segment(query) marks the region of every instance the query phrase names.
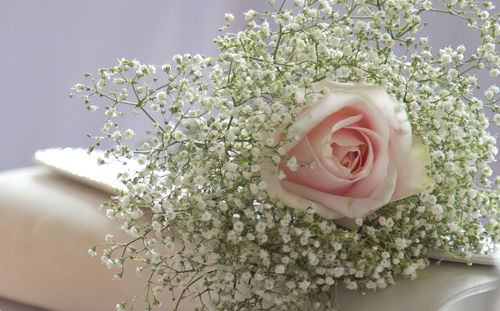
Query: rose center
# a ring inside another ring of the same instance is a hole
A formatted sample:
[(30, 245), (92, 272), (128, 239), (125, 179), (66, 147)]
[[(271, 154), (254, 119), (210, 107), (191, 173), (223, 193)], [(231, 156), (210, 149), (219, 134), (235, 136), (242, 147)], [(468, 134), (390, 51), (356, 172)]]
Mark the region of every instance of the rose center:
[(340, 164), (345, 167), (348, 168), (349, 168), (357, 164), (359, 159), (359, 152), (355, 152), (351, 151), (345, 154), (340, 161)]
[(335, 143), (331, 144), (333, 156), (337, 159), (339, 164), (349, 170), (350, 173), (354, 175), (358, 173), (363, 167), (365, 161), (366, 149), (367, 149), (365, 144), (354, 146), (349, 147), (341, 146)]

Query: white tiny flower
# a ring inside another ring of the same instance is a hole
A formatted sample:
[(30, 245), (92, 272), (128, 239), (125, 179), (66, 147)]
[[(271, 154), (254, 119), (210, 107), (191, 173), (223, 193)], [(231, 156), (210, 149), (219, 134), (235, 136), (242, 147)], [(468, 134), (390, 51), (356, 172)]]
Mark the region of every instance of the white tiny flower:
[(205, 177), (204, 177), (200, 175), (197, 176), (193, 179), (193, 182), (198, 185), (202, 185), (205, 184), (206, 180)]
[(83, 91), (85, 86), (83, 84), (79, 83), (77, 85), (76, 83), (73, 87), (73, 89), (74, 89), (78, 92), (79, 92)]
[(476, 198), (478, 194), (478, 190), (474, 189), (470, 188), (472, 189), (468, 189), (467, 192), (468, 196), (472, 199), (475, 199)]
[(129, 139), (135, 135), (135, 132), (131, 129), (127, 129), (124, 133), (124, 135), (125, 139)]
[(236, 221), (233, 225), (233, 230), (239, 233), (240, 233), (244, 230), (244, 226), (243, 222), (239, 221)]
[(261, 233), (265, 231), (266, 227), (266, 223), (265, 223), (261, 221), (260, 221), (256, 224), (255, 228), (256, 232), (257, 232)]
[(281, 264), (276, 266), (274, 271), (275, 271), (276, 274), (284, 274), (285, 270), (285, 266)]
[(498, 112), (496, 115), (495, 113), (494, 120), (495, 124), (498, 126), (500, 126), (500, 115)]
[(440, 62), (444, 64), (447, 64), (451, 62), (452, 60), (451, 55), (447, 54), (443, 54), (440, 59)]
[(172, 60), (178, 64), (180, 64), (182, 62), (183, 58), (181, 55), (177, 54), (173, 56), (172, 59)]
[(378, 279), (377, 282), (378, 287), (382, 289), (383, 289), (387, 287), (387, 283), (386, 283), (385, 279)]
[(115, 117), (117, 116), (116, 109), (114, 108), (107, 108), (105, 112), (105, 115), (111, 118), (111, 117)]
[(118, 130), (116, 130), (112, 135), (111, 133), (111, 138), (116, 141), (117, 139), (118, 141), (121, 137), (121, 132)]
[(114, 236), (111, 234), (107, 234), (105, 237), (106, 244), (107, 243), (112, 243), (114, 240)]
[(105, 263), (107, 268), (109, 269), (113, 268), (114, 264), (113, 260), (109, 259), (111, 258), (107, 258), (104, 260), (104, 264)]
[(245, 13), (244, 12), (244, 17), (246, 21), (250, 21), (257, 13), (257, 12), (253, 10), (250, 10)]
[(136, 220), (140, 218), (144, 215), (142, 211), (139, 209), (135, 209), (130, 212), (130, 215), (133, 220)]
[(297, 171), (299, 166), (298, 165), (296, 157), (291, 157), (287, 162), (287, 164), (286, 164), (288, 168), (292, 171)]
[(113, 209), (106, 209), (106, 216), (111, 219), (113, 219), (115, 217), (115, 213)]
[(448, 224), (448, 227), (449, 231), (453, 233), (454, 232), (458, 232), (460, 227), (454, 222), (452, 222)]
[(113, 84), (116, 85), (120, 85), (125, 83), (125, 80), (121, 78), (117, 78), (113, 79)]
[(299, 282), (299, 284), (298, 284), (300, 289), (304, 290), (304, 291), (308, 289), (310, 285), (310, 282), (306, 280), (302, 280), (304, 281)]
[(211, 220), (212, 216), (210, 212), (206, 211), (205, 214), (204, 212), (201, 218), (202, 221), (207, 221)]
[(345, 284), (347, 289), (351, 290), (355, 290), (359, 287), (358, 286), (357, 282), (350, 280), (345, 280)]
[(251, 277), (251, 273), (249, 272), (244, 272), (241, 276), (242, 281), (247, 282)]
[(363, 219), (358, 217), (358, 218), (355, 219), (355, 221), (356, 225), (361, 226), (362, 226), (363, 222)]
[(153, 221), (151, 225), (154, 231), (158, 233), (161, 231), (161, 224), (159, 222), (155, 221)]
[(174, 139), (178, 141), (184, 141), (186, 138), (185, 134), (183, 132), (179, 131), (175, 131), (173, 134)]
[(494, 96), (494, 92), (491, 90), (487, 90), (484, 94), (484, 96), (487, 98), (485, 99), (491, 100)]
[(318, 258), (316, 256), (313, 252), (309, 252), (308, 255), (308, 260), (310, 265), (312, 266), (316, 266), (319, 262)]
[(296, 283), (292, 281), (289, 281), (285, 283), (285, 286), (289, 289), (291, 290), (292, 289), (296, 288)]
[(399, 250), (401, 250), (407, 247), (408, 245), (406, 239), (396, 238), (395, 241), (396, 248)]
[(91, 257), (95, 257), (97, 254), (97, 253), (93, 248), (89, 248), (91, 249), (88, 249), (88, 253)]
[(160, 110), (160, 105), (156, 103), (151, 103), (151, 110), (155, 112)]
[(118, 97), (119, 100), (123, 100), (127, 99), (128, 93), (127, 95), (127, 91), (126, 89), (122, 89), (122, 91)]
[(139, 233), (136, 227), (135, 226), (131, 228), (127, 231), (127, 232), (134, 237), (138, 237), (139, 235)]
[(226, 202), (222, 201), (221, 201), (218, 206), (219, 206), (219, 209), (223, 212), (227, 211), (228, 210), (228, 206)]
[(343, 267), (335, 267), (333, 271), (333, 275), (337, 278), (338, 278), (344, 275), (345, 272)]
[(161, 100), (165, 100), (166, 98), (166, 92), (162, 91), (158, 92), (156, 94), (156, 99), (160, 101)]
[(411, 265), (404, 269), (403, 272), (406, 275), (410, 276), (412, 279), (416, 277), (417, 264), (412, 264)]

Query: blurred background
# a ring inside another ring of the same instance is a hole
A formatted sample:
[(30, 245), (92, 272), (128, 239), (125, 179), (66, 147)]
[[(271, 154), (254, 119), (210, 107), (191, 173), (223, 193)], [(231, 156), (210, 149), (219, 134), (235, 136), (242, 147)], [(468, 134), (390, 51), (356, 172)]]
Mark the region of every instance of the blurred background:
[(104, 110), (100, 109), (97, 113), (88, 113), (84, 107), (82, 100), (67, 98), (72, 86), (78, 82), (85, 82), (83, 74), (89, 72), (96, 74), (98, 68), (117, 65), (117, 58), (138, 59), (143, 63), (159, 65), (170, 62), (173, 55), (188, 53), (215, 56), (217, 50), (212, 40), (219, 34), (218, 28), (225, 23), (224, 13), (229, 12), (236, 16), (235, 24), (244, 24), (242, 14), (251, 8), (258, 10), (268, 8), (267, 1), (201, 0), (169, 0), (165, 1), (105, 0), (70, 1), (64, 0), (0, 0), (0, 58), (2, 62), (0, 73), (0, 170), (32, 165), (34, 150), (52, 147), (89, 147), (94, 141), (86, 137), (87, 133), (95, 133), (102, 127)]
[[(0, 58), (2, 62), (0, 76), (0, 170), (32, 165), (34, 151), (41, 148), (58, 147), (89, 147), (94, 141), (86, 137), (86, 133), (95, 133), (103, 126), (103, 109), (96, 113), (87, 113), (81, 100), (67, 98), (71, 87), (78, 82), (84, 82), (83, 74), (87, 72), (95, 73), (99, 67), (114, 66), (117, 58), (139, 59), (142, 63), (159, 65), (169, 62), (174, 54), (198, 53), (210, 56), (215, 56), (217, 51), (212, 39), (218, 35), (218, 28), (223, 25), (225, 11), (235, 14), (234, 27), (244, 24), (242, 13), (252, 8), (258, 11), (269, 8), (266, 0), (167, 0), (163, 1), (105, 0), (70, 1), (66, 0), (0, 0)], [(449, 44), (455, 47), (460, 44), (477, 44), (477, 34), (468, 30), (465, 24), (457, 26), (441, 15), (435, 18), (443, 27), (433, 27), (433, 33), (426, 32), (434, 51)]]

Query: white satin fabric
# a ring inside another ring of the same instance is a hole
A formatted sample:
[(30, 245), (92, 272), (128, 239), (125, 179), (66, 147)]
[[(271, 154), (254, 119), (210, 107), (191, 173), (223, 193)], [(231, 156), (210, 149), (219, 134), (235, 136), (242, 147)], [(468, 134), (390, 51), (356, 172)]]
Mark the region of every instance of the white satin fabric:
[[(108, 219), (98, 206), (109, 197), (102, 192), (67, 179), (41, 167), (33, 167), (2, 172), (0, 177), (0, 297), (6, 298), (56, 311), (114, 311), (116, 303), (133, 296), (141, 290), (146, 278), (135, 275), (134, 267), (129, 267), (123, 281), (112, 280), (113, 274), (99, 259), (88, 255), (87, 251), (93, 244), (103, 243), (106, 233), (114, 232), (119, 236), (117, 224)], [(384, 290), (362, 295), (358, 292), (340, 291), (339, 299), (341, 311), (401, 311), (449, 311), (441, 308), (482, 288), (492, 288), (498, 278), (495, 269), (490, 266), (475, 265), (471, 267), (461, 264), (443, 262), (439, 265), (434, 264), (413, 281), (398, 280), (396, 286), (391, 286)], [(168, 293), (161, 310), (174, 309)], [(192, 303), (185, 303), (180, 310), (194, 310)], [(141, 297), (136, 304), (136, 310), (144, 310)]]
[[(109, 197), (102, 192), (67, 179), (41, 167), (34, 167), (7, 171), (0, 174), (0, 243), (0, 297), (6, 298), (56, 311), (97, 311), (114, 310), (117, 303), (132, 297), (141, 291), (145, 283), (145, 278), (137, 275), (134, 267), (129, 267), (122, 280), (112, 280), (113, 276), (118, 270), (108, 270), (98, 257), (89, 257), (88, 250), (92, 245), (104, 242), (104, 236), (108, 233), (115, 233), (118, 237), (123, 236), (117, 229), (118, 224), (108, 219), (98, 206)], [(145, 310), (142, 297), (137, 300), (136, 310)], [(186, 303), (183, 310), (193, 310), (193, 307)]]

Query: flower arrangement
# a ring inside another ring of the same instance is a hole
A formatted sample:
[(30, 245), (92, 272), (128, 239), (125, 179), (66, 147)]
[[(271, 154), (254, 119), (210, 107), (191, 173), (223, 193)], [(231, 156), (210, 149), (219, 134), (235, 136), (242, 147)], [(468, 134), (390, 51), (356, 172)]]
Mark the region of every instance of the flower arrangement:
[[(110, 267), (122, 267), (116, 278), (131, 272), (123, 268), (127, 261), (139, 262), (137, 272), (146, 276), (144, 296), (149, 308), (162, 304), (158, 298), (161, 292), (172, 292), (174, 310), (182, 300), (196, 300), (200, 310), (331, 310), (336, 304), (335, 288), (339, 285), (358, 291), (382, 289), (393, 283), (396, 275), (415, 278), (429, 263), (425, 253), (435, 248), (465, 258), (499, 241), (500, 229), (497, 221), (500, 177), (493, 177), (490, 166), (497, 154), (496, 139), (487, 131), (491, 120), (500, 125), (499, 88), (495, 85), (479, 87), (477, 74), (484, 71), (494, 78), (500, 74), (499, 17), (492, 14), (493, 4), (471, 0), (422, 1), (418, 0), (311, 0), (279, 1), (269, 0), (270, 11), (259, 13), (252, 10), (246, 13), (247, 28), (235, 34), (227, 32), (233, 16), (228, 13), (220, 36), (214, 40), (221, 52), (215, 59), (198, 55), (174, 55), (172, 63), (159, 67), (123, 59), (115, 66), (98, 70), (98, 75), (85, 74), (90, 82), (73, 87), (91, 111), (98, 109), (92, 102), (103, 98), (107, 120), (93, 148), (109, 143), (106, 161), (121, 157), (136, 158), (145, 168), (119, 177), (128, 188), (108, 202), (107, 216), (123, 221), (122, 229), (130, 234), (130, 241), (120, 242), (108, 234), (101, 259)], [(432, 51), (427, 38), (419, 36), (430, 14), (445, 14), (461, 20), (477, 33), (481, 44), (475, 49), (461, 45)], [(126, 140), (135, 134), (134, 129), (123, 129), (117, 124), (122, 114), (143, 114), (152, 122), (145, 143), (133, 149)], [(116, 305), (119, 310), (133, 306), (133, 299)], [(89, 252), (97, 254), (96, 245)]]

